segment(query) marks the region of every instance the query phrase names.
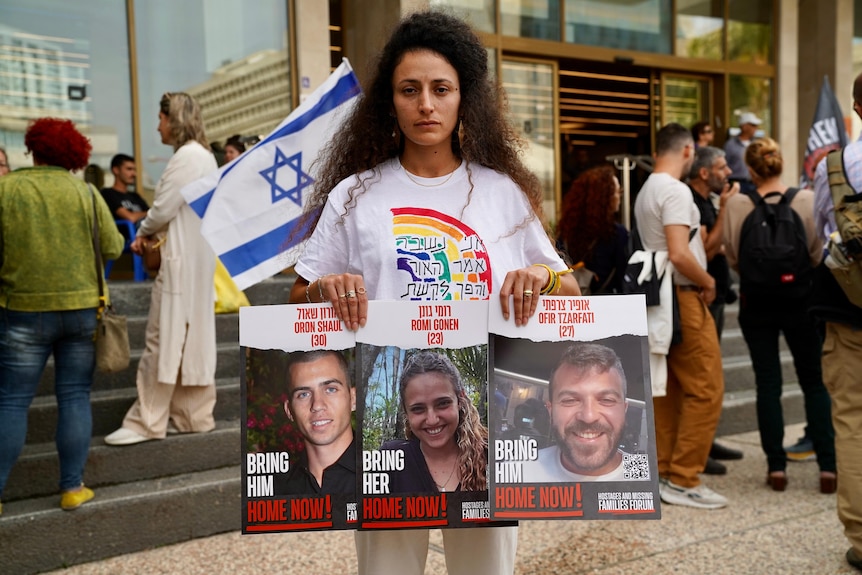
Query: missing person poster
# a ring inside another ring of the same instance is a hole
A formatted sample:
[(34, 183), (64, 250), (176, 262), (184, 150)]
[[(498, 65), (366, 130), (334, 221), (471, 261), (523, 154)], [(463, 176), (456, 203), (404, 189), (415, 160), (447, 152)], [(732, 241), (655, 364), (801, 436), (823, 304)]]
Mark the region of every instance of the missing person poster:
[(587, 297), (541, 297), (536, 314), (527, 326), (517, 327), (503, 320), (498, 306), (489, 306), (492, 371), (490, 443), (490, 506), (493, 519), (660, 519), (660, 509), (645, 306), (641, 295)]
[(357, 525), (355, 413), (357, 392), (354, 383), (354, 334), (345, 329), (329, 304), (291, 305), (244, 307), (240, 309), (240, 340), (246, 364), (242, 385), (242, 533), (251, 533), (341, 529), (354, 529)]
[(486, 399), (488, 395), (488, 359), (487, 302), (427, 302), (396, 301), (392, 302), (370, 302), (367, 325), (356, 333), (359, 400), (359, 419), (362, 431), (359, 509), (360, 529), (442, 528), (489, 526), (487, 478), (488, 421)]

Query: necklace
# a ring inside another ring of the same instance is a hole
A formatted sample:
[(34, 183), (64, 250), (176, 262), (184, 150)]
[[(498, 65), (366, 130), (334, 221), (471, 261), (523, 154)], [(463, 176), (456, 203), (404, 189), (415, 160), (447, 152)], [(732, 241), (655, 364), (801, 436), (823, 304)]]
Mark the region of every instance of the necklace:
[(457, 457), (453, 464), (452, 470), (451, 470), (450, 474), (445, 482), (441, 485), (436, 483), (435, 479), (435, 484), (438, 489), (442, 492), (446, 492), (446, 487), (451, 480), (454, 474), (458, 462)]
[(447, 176), (447, 177), (440, 182), (432, 184), (427, 184), (423, 183), (412, 176), (410, 172), (399, 163), (399, 165), (409, 179), (416, 184), (423, 187), (438, 187), (443, 185), (447, 183), (452, 177), (457, 170), (460, 165), (460, 162)]

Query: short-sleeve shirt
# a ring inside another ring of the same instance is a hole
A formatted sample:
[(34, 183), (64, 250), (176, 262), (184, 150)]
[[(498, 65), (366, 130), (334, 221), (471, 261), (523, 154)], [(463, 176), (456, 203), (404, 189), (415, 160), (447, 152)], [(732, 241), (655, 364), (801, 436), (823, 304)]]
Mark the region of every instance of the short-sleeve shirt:
[[(640, 236), (645, 248), (652, 251), (664, 251), (668, 250), (664, 227), (671, 225), (681, 225), (689, 228), (691, 237), (689, 246), (698, 264), (706, 271), (707, 261), (705, 248), (699, 231), (700, 223), (700, 212), (695, 204), (689, 187), (669, 174), (661, 172), (651, 174), (646, 181), (638, 194), (635, 204), (635, 215)], [(693, 281), (675, 270), (674, 283), (678, 285), (696, 285)]]
[[(482, 166), (465, 162), (452, 174), (438, 178), (420, 178), (406, 174), (397, 159), (391, 159), (373, 170), (343, 180), (331, 192), (315, 230), (295, 268), (299, 275), (311, 282), (328, 273), (351, 273), (363, 275), (369, 299), (387, 300), (483, 300), (499, 290), (508, 272), (542, 262), (558, 272), (566, 268), (520, 188), (507, 176)], [(366, 181), (367, 191), (360, 186), (357, 179)]]
[(133, 191), (121, 192), (111, 188), (102, 188), (101, 193), (112, 213), (117, 218), (117, 212), (120, 208), (124, 208), (131, 212), (145, 212), (149, 210), (149, 205), (140, 195)]

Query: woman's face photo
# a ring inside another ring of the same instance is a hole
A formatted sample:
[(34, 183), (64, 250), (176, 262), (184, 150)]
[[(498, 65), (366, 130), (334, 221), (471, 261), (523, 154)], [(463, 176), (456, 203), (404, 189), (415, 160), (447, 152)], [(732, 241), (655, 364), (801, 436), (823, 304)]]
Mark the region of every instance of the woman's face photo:
[(393, 74), (393, 106), (398, 124), (406, 140), (405, 146), (451, 146), (449, 139), (457, 124), (461, 97), (457, 71), (440, 55), (427, 49), (405, 53)]
[(458, 403), (452, 383), (445, 375), (433, 371), (414, 376), (407, 384), (404, 391), (404, 401), (409, 425), (414, 435), (418, 438), (425, 448), (438, 449), (450, 446), (450, 442), (454, 442), (454, 437), (459, 421)]

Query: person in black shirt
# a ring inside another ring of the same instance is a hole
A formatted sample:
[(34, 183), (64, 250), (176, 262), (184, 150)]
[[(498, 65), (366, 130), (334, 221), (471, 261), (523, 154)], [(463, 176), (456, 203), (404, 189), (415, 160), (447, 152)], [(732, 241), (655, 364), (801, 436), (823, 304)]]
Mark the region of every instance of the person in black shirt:
[[(117, 154), (111, 160), (111, 171), (114, 176), (113, 187), (101, 189), (101, 193), (116, 220), (126, 220), (132, 222), (137, 227), (138, 223), (146, 217), (149, 207), (146, 201), (136, 192), (129, 188), (135, 184), (136, 178), (136, 168), (134, 158), (124, 154)], [(126, 235), (125, 227), (120, 227), (121, 232)]]
[[(729, 268), (723, 245), (723, 221), (719, 213), (729, 198), (738, 193), (740, 188), (739, 183), (730, 184), (728, 180), (731, 170), (727, 163), (724, 150), (711, 146), (702, 146), (697, 149), (694, 162), (689, 174), (689, 183), (695, 204), (700, 212), (703, 240), (708, 260), (707, 271), (716, 281), (716, 298), (708, 307), (714, 319), (719, 340), (722, 336), (725, 304), (735, 302), (735, 293), (732, 288)], [(713, 442), (704, 472), (708, 474), (721, 475), (726, 473), (726, 467), (717, 459), (738, 459), (742, 457), (742, 452)], [(714, 199), (719, 202), (719, 209), (715, 208)]]
[(356, 405), (355, 389), (350, 379), (347, 361), (341, 353), (333, 350), (316, 350), (309, 352), (294, 352), (288, 361), (287, 378), (288, 397), (284, 405), (285, 411), (304, 438), (305, 449), (298, 461), (291, 463), (289, 472), (283, 476), (276, 476), (273, 481), (274, 493), (280, 495), (353, 494), (356, 490), (356, 457), (352, 415)]

